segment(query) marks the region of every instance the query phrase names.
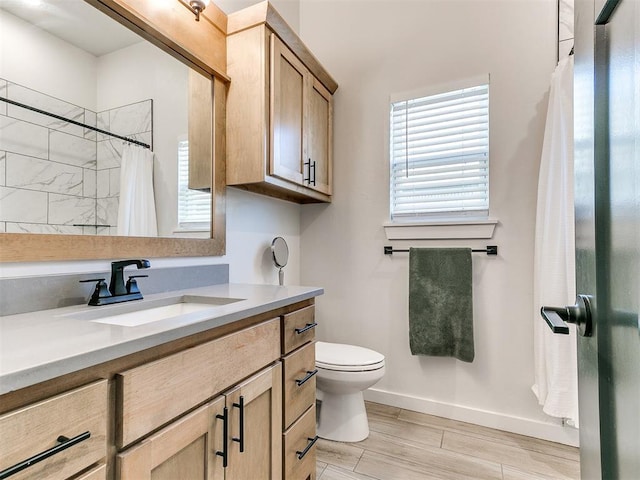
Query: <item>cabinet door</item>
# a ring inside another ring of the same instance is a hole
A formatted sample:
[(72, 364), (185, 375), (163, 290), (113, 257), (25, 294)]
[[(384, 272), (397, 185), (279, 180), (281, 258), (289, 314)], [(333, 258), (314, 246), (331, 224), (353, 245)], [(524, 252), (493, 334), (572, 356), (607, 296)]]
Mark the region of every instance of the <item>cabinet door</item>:
[(125, 480), (224, 480), (223, 458), (215, 453), (223, 451), (224, 416), (225, 398), (220, 397), (166, 427), (142, 442), (117, 455), (117, 479)]
[(311, 188), (331, 196), (332, 158), (332, 95), (317, 79), (310, 75), (310, 80), (307, 122), (306, 128), (308, 144), (306, 150), (310, 171), (308, 176), (311, 180), (305, 183)]
[(299, 184), (303, 184), (304, 110), (304, 105), (306, 93), (306, 68), (297, 58), (276, 36), (271, 34), (271, 117), (270, 138), (271, 142), (270, 161), (270, 174)]
[(229, 459), (225, 480), (246, 480), (250, 479), (271, 480), (282, 479), (282, 445), (281, 430), (282, 420), (281, 365), (279, 363), (253, 376), (226, 394), (230, 425)]

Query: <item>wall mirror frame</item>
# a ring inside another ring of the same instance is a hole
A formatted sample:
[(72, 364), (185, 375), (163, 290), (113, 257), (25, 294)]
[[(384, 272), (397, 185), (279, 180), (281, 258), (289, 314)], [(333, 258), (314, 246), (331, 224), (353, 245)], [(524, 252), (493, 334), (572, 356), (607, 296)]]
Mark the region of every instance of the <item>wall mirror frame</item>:
[(144, 38), (212, 80), (213, 90), (211, 131), (205, 134), (211, 136), (212, 165), (211, 172), (212, 213), (211, 218), (211, 239), (94, 236), (49, 234), (0, 233), (0, 262), (49, 261), (103, 259), (138, 257), (219, 256), (225, 254), (226, 242), (225, 162), (226, 94), (229, 80), (226, 74), (226, 15), (212, 3), (207, 8), (201, 15), (200, 22), (195, 22), (193, 13), (182, 0), (165, 0), (163, 8), (158, 8), (158, 3), (145, 0), (83, 0), (107, 15), (139, 34)]

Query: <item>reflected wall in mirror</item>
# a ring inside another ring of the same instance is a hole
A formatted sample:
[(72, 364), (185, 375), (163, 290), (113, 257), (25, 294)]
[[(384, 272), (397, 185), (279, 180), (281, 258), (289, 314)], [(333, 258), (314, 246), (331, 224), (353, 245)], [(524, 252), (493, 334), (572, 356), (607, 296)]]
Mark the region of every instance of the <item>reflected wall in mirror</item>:
[[(126, 185), (141, 186), (140, 169), (121, 168), (125, 141), (0, 100), (0, 230), (9, 233), (34, 233), (78, 235), (119, 235), (154, 236), (155, 231), (135, 229), (140, 222), (133, 220), (134, 230), (125, 229), (126, 219), (140, 215), (148, 219), (155, 210), (158, 237), (210, 237), (211, 193), (189, 188), (189, 139), (203, 137), (189, 135), (189, 84), (211, 84), (211, 80), (132, 32), (82, 0), (41, 0), (37, 2), (2, 0), (0, 4), (0, 57), (0, 97), (25, 104), (83, 124), (149, 144), (153, 152), (153, 183), (155, 194), (151, 199), (139, 197), (140, 188), (124, 190)], [(136, 163), (151, 153), (144, 147), (132, 146), (130, 150)], [(211, 165), (211, 149), (209, 144), (208, 156), (203, 163)], [(121, 204), (120, 197), (135, 200)]]

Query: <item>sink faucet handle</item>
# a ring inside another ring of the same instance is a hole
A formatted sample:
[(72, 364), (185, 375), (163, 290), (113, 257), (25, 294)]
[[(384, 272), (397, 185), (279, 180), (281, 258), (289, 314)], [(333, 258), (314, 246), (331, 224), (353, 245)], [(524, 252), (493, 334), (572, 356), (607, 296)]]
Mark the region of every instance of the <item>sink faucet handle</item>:
[(79, 283), (98, 282), (103, 282), (107, 279), (103, 278), (94, 278), (96, 279), (91, 279), (79, 280)]
[(129, 278), (128, 279), (126, 283), (126, 289), (128, 294), (135, 293), (141, 293), (137, 284), (136, 278), (144, 278), (149, 276), (147, 275), (132, 275), (127, 277)]
[(106, 283), (104, 278), (98, 278), (92, 279), (80, 280), (80, 283), (97, 282), (93, 293), (89, 301), (89, 305), (100, 305), (100, 300), (106, 298), (111, 297), (111, 294)]

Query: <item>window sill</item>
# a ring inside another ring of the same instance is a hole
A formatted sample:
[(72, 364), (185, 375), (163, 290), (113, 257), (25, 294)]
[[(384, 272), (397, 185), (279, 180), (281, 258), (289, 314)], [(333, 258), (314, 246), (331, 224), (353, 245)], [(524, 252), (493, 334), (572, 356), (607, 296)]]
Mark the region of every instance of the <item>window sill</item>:
[(443, 222), (415, 223), (386, 223), (383, 225), (388, 240), (410, 240), (433, 239), (491, 239), (493, 235), (498, 219), (488, 219), (486, 220), (463, 220)]

